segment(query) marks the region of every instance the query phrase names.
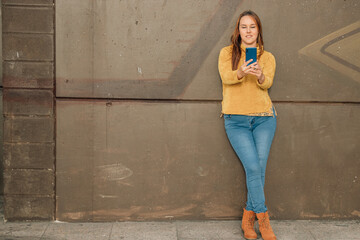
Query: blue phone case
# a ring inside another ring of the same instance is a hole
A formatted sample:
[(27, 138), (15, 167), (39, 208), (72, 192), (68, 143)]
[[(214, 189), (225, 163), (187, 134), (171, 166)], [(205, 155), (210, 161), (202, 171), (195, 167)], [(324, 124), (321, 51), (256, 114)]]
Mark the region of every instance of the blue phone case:
[(252, 63), (257, 61), (257, 48), (253, 48), (253, 47), (251, 48), (246, 48), (246, 60), (244, 61), (247, 61), (251, 59), (252, 59), (254, 60), (247, 65), (253, 64)]

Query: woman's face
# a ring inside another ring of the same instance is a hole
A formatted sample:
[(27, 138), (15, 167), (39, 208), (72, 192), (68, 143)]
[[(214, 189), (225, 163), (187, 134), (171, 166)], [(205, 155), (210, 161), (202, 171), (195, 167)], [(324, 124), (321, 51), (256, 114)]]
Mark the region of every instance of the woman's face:
[(256, 47), (258, 34), (258, 28), (255, 19), (250, 16), (244, 16), (240, 19), (239, 30), (242, 42), (241, 40), (241, 43), (247, 47)]

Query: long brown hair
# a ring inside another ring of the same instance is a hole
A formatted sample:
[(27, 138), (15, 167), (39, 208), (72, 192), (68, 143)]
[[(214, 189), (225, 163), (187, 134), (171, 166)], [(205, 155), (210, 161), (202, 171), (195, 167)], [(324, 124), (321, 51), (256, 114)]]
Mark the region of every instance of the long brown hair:
[(233, 45), (232, 52), (232, 70), (236, 70), (240, 60), (241, 56), (241, 38), (239, 29), (240, 21), (243, 16), (251, 16), (255, 21), (257, 25), (258, 29), (258, 33), (257, 44), (258, 42), (260, 52), (258, 58), (262, 55), (264, 51), (263, 47), (264, 45), (262, 33), (262, 27), (260, 19), (257, 14), (250, 10), (247, 10), (240, 14), (236, 24), (236, 27), (231, 37), (232, 47)]

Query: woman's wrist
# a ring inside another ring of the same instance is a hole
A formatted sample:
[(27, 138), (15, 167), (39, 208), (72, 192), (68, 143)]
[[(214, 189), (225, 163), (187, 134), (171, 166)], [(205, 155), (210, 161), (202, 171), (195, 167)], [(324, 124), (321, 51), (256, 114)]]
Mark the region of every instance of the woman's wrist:
[(258, 77), (258, 83), (261, 84), (265, 81), (265, 77), (263, 73), (262, 72), (259, 79)]
[(238, 80), (239, 80), (244, 77), (243, 73), (244, 72), (240, 71), (240, 68), (237, 72), (237, 76)]

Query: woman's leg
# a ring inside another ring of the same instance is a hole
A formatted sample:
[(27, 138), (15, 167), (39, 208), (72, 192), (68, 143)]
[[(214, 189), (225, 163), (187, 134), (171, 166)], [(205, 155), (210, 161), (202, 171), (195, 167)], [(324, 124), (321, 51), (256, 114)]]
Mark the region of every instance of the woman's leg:
[(264, 185), (265, 187), (265, 175), (268, 157), (274, 136), (276, 128), (276, 122), (277, 124), (276, 116), (272, 117), (257, 117), (260, 119), (256, 119), (255, 124), (254, 122), (253, 136), (255, 143), (260, 163), (261, 169), (262, 175), (261, 173), (263, 187)]
[(240, 115), (225, 115), (225, 128), (230, 142), (233, 148), (240, 159), (242, 163), (245, 170), (247, 187), (249, 195), (248, 202), (246, 210), (251, 211), (258, 213), (267, 211), (265, 204), (265, 199), (262, 180), (262, 171), (252, 131), (251, 117)]
[[(253, 136), (258, 156), (261, 169), (261, 176), (263, 188), (265, 185), (265, 175), (268, 157), (275, 132), (276, 128), (276, 116), (272, 117), (254, 117), (255, 120), (253, 124)], [(247, 206), (251, 205), (251, 196), (248, 191), (247, 196), (248, 200), (247, 202)]]

